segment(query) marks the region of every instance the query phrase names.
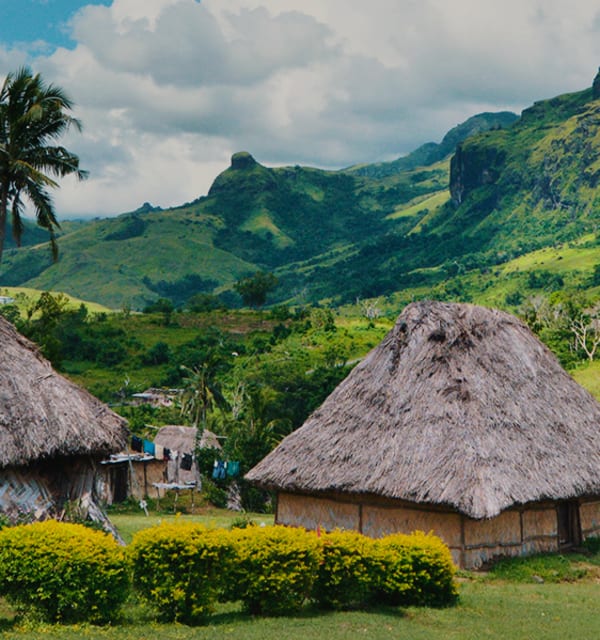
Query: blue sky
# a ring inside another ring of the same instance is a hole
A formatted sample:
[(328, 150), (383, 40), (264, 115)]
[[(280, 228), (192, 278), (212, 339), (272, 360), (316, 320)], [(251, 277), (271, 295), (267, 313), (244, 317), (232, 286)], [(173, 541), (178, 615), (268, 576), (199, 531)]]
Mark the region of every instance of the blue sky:
[(206, 193), (217, 174), (227, 168), (232, 154), (245, 149), (266, 166), (299, 164), (334, 169), (354, 164), (394, 159), (429, 141), (440, 141), (449, 129), (481, 111), (521, 110), (538, 100), (590, 86), (600, 63), (600, 6), (597, 0), (368, 0), (71, 0), (0, 0), (0, 79), (23, 64), (64, 89), (75, 102), (75, 115), (83, 122), (83, 133), (72, 133), (63, 143), (77, 154), (91, 177), (81, 184), (66, 178), (54, 197), (59, 217), (108, 216), (134, 210), (146, 201), (164, 207), (180, 205)]
[(70, 36), (67, 24), (75, 12), (81, 7), (89, 4), (110, 5), (112, 0), (97, 0), (90, 2), (83, 0), (0, 0), (0, 41), (11, 47), (22, 45), (29, 47), (36, 42), (43, 42), (48, 46), (44, 49), (49, 52), (58, 46), (73, 48), (76, 43)]

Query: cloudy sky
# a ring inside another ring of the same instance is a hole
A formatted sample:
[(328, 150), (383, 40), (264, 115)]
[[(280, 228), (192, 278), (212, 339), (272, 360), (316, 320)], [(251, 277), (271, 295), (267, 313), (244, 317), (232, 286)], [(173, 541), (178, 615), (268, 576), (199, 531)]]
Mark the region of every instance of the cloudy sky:
[(76, 115), (84, 122), (84, 134), (71, 134), (65, 144), (80, 156), (82, 167), (91, 171), (87, 182), (64, 181), (54, 197), (59, 218), (115, 214), (135, 209), (146, 201), (165, 207), (181, 204), (206, 193), (215, 176), (227, 167), (232, 153), (246, 149), (265, 165), (298, 164), (330, 168), (397, 158), (427, 141), (439, 141), (449, 128), (483, 110), (521, 110), (536, 100), (590, 86), (600, 63), (600, 3), (591, 0), (364, 0), (0, 0), (0, 77), (24, 64), (65, 89), (76, 102)]

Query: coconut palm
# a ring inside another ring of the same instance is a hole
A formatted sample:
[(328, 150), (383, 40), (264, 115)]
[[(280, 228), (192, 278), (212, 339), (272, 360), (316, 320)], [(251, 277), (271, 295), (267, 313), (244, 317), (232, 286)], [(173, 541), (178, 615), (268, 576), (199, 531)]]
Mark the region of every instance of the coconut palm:
[(72, 109), (73, 103), (61, 88), (44, 82), (39, 74), (33, 75), (29, 68), (25, 67), (7, 76), (0, 90), (0, 261), (3, 253), (8, 213), (10, 208), (13, 236), (19, 245), (23, 229), (24, 198), (33, 206), (38, 225), (49, 231), (53, 258), (57, 259), (57, 248), (54, 230), (59, 227), (48, 190), (59, 186), (55, 179), (74, 174), (81, 180), (88, 174), (79, 168), (79, 158), (61, 146), (56, 146), (52, 144), (72, 127), (81, 130), (80, 121), (66, 113)]

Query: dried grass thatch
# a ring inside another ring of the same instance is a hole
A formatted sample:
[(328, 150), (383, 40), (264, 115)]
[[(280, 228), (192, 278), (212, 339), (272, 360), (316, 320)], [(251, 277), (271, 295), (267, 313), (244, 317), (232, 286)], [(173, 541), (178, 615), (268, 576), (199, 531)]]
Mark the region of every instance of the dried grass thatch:
[[(167, 425), (160, 428), (154, 439), (154, 443), (182, 453), (194, 453), (196, 446), (196, 437), (197, 429), (194, 427), (175, 425)], [(205, 429), (198, 444), (202, 448), (213, 448), (220, 449), (221, 446), (216, 435), (208, 430)]]
[(517, 318), (502, 312), (464, 304), (449, 304), (429, 301), (408, 305), (384, 340), (351, 372), (301, 428), (289, 436), (247, 475), (247, 479), (269, 488), (293, 492), (338, 492), (376, 495), (418, 503), (443, 505), (475, 518), (493, 517), (512, 505), (547, 499), (566, 499), (584, 495), (600, 495), (600, 405), (562, 369), (553, 355)]
[(23, 466), (34, 462), (57, 457), (70, 457), (82, 455), (102, 456), (119, 451), (126, 446), (128, 431), (125, 420), (87, 392), (54, 371), (49, 362), (40, 355), (35, 345), (19, 334), (9, 322), (0, 316), (0, 468)]

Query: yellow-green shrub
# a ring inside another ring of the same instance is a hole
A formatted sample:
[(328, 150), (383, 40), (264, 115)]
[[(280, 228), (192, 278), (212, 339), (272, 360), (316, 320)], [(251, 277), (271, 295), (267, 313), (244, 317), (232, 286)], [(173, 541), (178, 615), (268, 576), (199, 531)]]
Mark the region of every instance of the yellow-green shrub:
[(306, 599), (310, 596), (313, 583), (316, 577), (320, 560), (320, 544), (317, 536), (302, 529), (273, 526), (267, 527), (240, 529), (231, 532), (235, 542), (235, 560), (230, 577), (227, 598), (231, 600), (241, 600), (247, 612), (256, 614), (261, 613), (271, 615), (288, 614), (298, 611)]
[(76, 524), (62, 523), (51, 520), (0, 530), (0, 594), (21, 610), (35, 610), (47, 621), (73, 622), (77, 621), (106, 622), (115, 619), (119, 608), (128, 595), (130, 586), (130, 573), (125, 550), (108, 534)]
[(448, 547), (436, 536), (418, 531), (410, 535), (394, 534), (378, 540), (384, 566), (384, 572), (380, 586), (380, 590), (384, 599), (393, 604), (439, 606), (449, 605), (457, 601), (458, 593), (456, 583), (454, 579), (455, 569)]
[(133, 564), (134, 585), (144, 599), (156, 608), (163, 621), (178, 621), (190, 624), (202, 623), (213, 610), (229, 571), (232, 555), (232, 543), (230, 531), (222, 530), (212, 530), (200, 525), (175, 523), (162, 525), (139, 532), (134, 538), (130, 547), (130, 553)]
[(322, 558), (313, 591), (313, 597), (321, 606), (339, 609), (357, 607), (367, 604), (372, 598), (380, 581), (383, 565), (381, 554), (375, 540), (355, 532), (334, 531), (321, 536)]

